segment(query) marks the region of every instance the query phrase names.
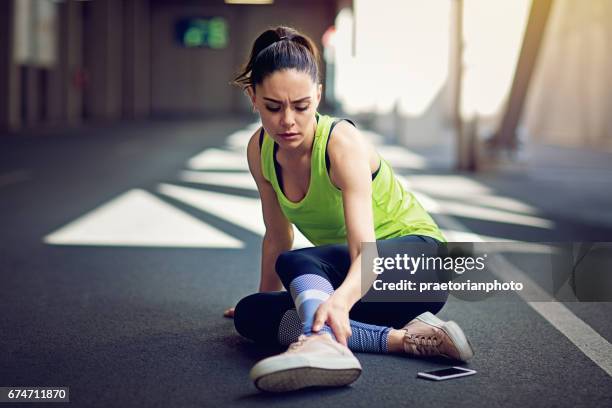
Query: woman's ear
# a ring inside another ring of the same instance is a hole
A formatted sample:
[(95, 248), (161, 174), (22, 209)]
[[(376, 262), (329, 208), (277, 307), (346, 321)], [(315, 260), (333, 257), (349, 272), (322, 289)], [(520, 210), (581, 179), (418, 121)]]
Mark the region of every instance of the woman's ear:
[(255, 102), (255, 94), (254, 90), (252, 86), (248, 86), (245, 90), (245, 93), (249, 98), (251, 102), (254, 113), (256, 111)]
[(317, 87), (317, 91), (316, 95), (317, 105), (318, 106), (320, 102), (322, 94), (322, 84), (318, 84)]

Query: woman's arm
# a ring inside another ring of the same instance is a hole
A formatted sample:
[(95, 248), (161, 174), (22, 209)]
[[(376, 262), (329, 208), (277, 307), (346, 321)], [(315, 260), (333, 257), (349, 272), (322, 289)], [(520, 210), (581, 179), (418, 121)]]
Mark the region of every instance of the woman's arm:
[(372, 184), (370, 161), (373, 148), (357, 130), (344, 122), (340, 122), (334, 129), (334, 135), (328, 146), (328, 153), (331, 165), (332, 178), (338, 188), (342, 189), (344, 212), (351, 266), (343, 283), (326, 302), (321, 305), (315, 317), (314, 330), (320, 329), (326, 321), (329, 324), (340, 342), (346, 344), (346, 338), (351, 335), (348, 319), (348, 312), (361, 297), (361, 242), (376, 242), (374, 226), (372, 204)]
[(345, 222), (347, 231), (347, 241), (352, 264), (343, 283), (336, 291), (336, 296), (346, 302), (349, 310), (361, 297), (361, 242), (375, 242), (376, 238), (374, 226), (372, 203), (372, 173), (369, 160), (372, 147), (355, 127), (345, 122), (340, 122), (335, 128), (339, 128), (330, 141), (328, 148), (333, 178), (338, 188), (342, 189)]
[[(281, 253), (291, 249), (294, 239), (292, 226), (283, 214), (272, 186), (263, 176), (261, 168), (259, 141), (260, 128), (250, 138), (247, 148), (247, 157), (250, 171), (256, 183), (261, 198), (263, 218), (266, 229), (262, 242), (261, 274), (259, 288), (259, 292), (281, 291), (283, 286), (275, 271), (276, 260)], [(224, 311), (224, 316), (233, 317), (234, 307)]]
[(261, 199), (263, 217), (266, 230), (262, 243), (261, 276), (259, 288), (259, 292), (275, 291), (282, 290), (282, 284), (275, 271), (275, 263), (278, 256), (282, 253), (291, 249), (293, 242), (293, 230), (291, 225), (282, 212), (275, 193), (272, 186), (263, 176), (261, 169), (261, 157), (259, 145), (259, 139), (260, 129), (250, 139), (247, 149), (247, 156), (250, 171), (256, 183)]

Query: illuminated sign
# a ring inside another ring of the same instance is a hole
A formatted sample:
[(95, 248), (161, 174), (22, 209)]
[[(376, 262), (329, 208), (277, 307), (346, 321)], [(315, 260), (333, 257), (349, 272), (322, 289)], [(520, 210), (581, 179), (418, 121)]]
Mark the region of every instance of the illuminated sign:
[(211, 18), (185, 18), (178, 20), (175, 26), (176, 30), (176, 39), (181, 46), (188, 48), (201, 48), (222, 49), (226, 48), (229, 40), (227, 21), (221, 17), (213, 17)]

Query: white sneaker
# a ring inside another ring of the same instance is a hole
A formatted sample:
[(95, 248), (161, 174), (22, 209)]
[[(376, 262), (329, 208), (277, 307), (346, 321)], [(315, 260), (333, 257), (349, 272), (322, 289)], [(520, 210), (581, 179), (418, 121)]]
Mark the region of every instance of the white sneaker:
[(250, 376), (257, 388), (263, 391), (282, 392), (297, 390), (303, 388), (317, 386), (335, 387), (348, 385), (355, 381), (360, 375), (362, 370), (360, 363), (349, 349), (336, 341), (328, 334), (319, 334), (321, 335), (300, 336), (297, 342), (291, 344), (286, 352), (260, 361), (251, 369)]

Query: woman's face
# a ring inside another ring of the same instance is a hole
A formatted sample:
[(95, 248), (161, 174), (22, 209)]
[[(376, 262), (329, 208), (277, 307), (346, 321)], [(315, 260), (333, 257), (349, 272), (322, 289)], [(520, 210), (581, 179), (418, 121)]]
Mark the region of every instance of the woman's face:
[(294, 69), (288, 69), (275, 72), (265, 78), (261, 84), (256, 86), (255, 94), (249, 87), (249, 94), (254, 107), (259, 112), (264, 129), (278, 143), (280, 147), (293, 148), (300, 146), (305, 140), (313, 137), (316, 126), (315, 114), (321, 98), (321, 85), (314, 83), (308, 74)]

